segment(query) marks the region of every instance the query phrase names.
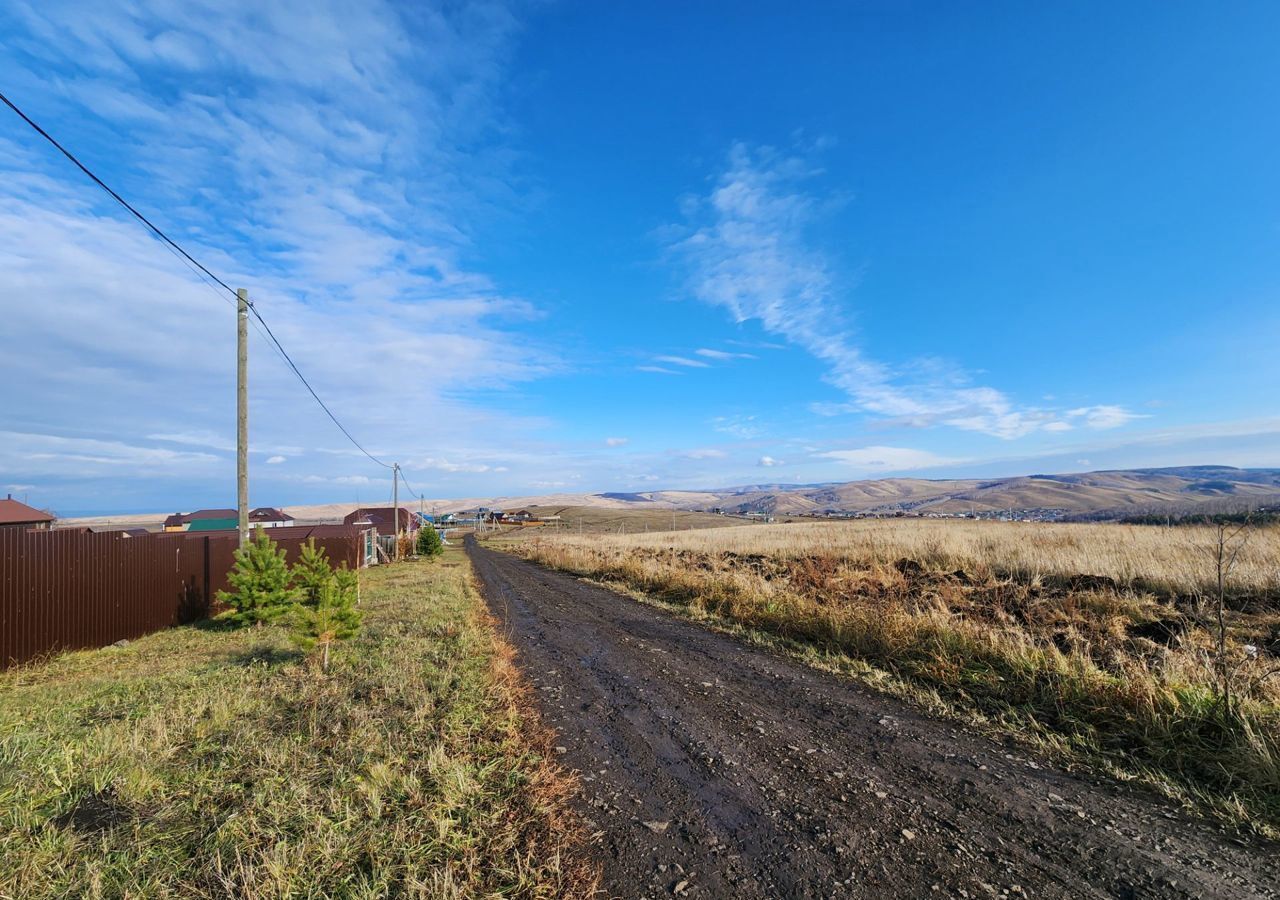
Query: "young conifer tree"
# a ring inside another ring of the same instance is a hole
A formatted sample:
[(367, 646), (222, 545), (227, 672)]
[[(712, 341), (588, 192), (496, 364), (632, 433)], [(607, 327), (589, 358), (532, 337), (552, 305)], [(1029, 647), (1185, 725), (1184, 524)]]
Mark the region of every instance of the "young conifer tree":
[(359, 587), (359, 571), (350, 569), (344, 560), (341, 566), (333, 571), (334, 578), (339, 590), (354, 598), (353, 603), (358, 606), (360, 598)]
[(360, 622), (360, 614), (356, 607), (355, 573), (344, 567), (331, 574), (320, 588), (316, 606), (300, 605), (296, 607), (294, 625), (294, 636), (297, 643), (305, 649), (321, 648), (322, 671), (327, 672), (330, 656), (330, 646), (337, 641), (348, 639), (357, 633)]
[(233, 620), (240, 624), (260, 624), (276, 621), (289, 612), (294, 603), (295, 592), (290, 583), (290, 572), (285, 560), (285, 551), (279, 548), (266, 534), (263, 528), (258, 527), (248, 546), (235, 550), (235, 565), (227, 577), (233, 590), (217, 592), (217, 600), (234, 608)]
[(419, 557), (430, 558), (440, 555), (444, 552), (443, 544), (438, 533), (435, 528), (425, 524), (418, 532), (416, 551)]
[(333, 578), (333, 569), (329, 561), (325, 550), (316, 546), (314, 538), (310, 538), (302, 547), (300, 554), (291, 571), (291, 583), (298, 592), (297, 601), (306, 606), (313, 608), (318, 606), (322, 588)]

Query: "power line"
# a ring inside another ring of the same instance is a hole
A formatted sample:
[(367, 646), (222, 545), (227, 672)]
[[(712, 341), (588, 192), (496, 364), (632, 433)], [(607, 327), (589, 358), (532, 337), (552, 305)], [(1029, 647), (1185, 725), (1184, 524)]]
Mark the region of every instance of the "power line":
[[(176, 258), (186, 266), (199, 279), (201, 284), (209, 289), (214, 296), (225, 302), (233, 309), (237, 308), (236, 302), (220, 293), (214, 283), (201, 270), (194, 266), (181, 255), (166, 244), (165, 248)], [(284, 354), (268, 337), (262, 325), (255, 319), (250, 319), (251, 324), (261, 337), (276, 353), (281, 359), (285, 360)]]
[(420, 500), (425, 500), (425, 497), (417, 493), (409, 484), (403, 473), (404, 472), (403, 468), (400, 468), (400, 480), (404, 483), (406, 488), (412, 496)]
[(275, 336), (270, 327), (254, 307), (250, 305), (250, 311), (266, 331), (268, 337), (282, 355), (286, 362), (329, 418), (356, 448), (374, 463), (389, 469), (393, 468), (393, 464), (387, 463), (374, 456), (357, 441), (322, 400), (301, 372)]
[[(201, 263), (104, 182), (75, 156), (10, 100), (4, 93), (0, 91), (0, 100), (18, 115), (27, 124), (60, 152), (87, 176), (143, 224), (169, 248), (179, 254), (184, 263), (188, 263), (224, 289), (232, 296), (236, 296), (236, 291)], [(286, 351), (256, 307), (250, 302), (249, 309), (264, 335), (330, 419), (350, 442), (364, 455), (376, 464), (390, 469), (394, 466), (374, 456), (357, 441), (318, 395)]]
[(51, 144), (93, 181), (110, 195), (163, 241), (169, 245), (234, 296), (235, 292), (232, 288), (196, 260), (141, 213), (108, 186), (76, 157), (28, 116), (5, 95), (0, 91), (0, 99), (31, 127)]

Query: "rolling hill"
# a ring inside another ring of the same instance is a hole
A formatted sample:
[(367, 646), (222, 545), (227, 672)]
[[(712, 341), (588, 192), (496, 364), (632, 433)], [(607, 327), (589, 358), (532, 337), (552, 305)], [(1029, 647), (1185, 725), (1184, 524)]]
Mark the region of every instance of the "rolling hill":
[(1019, 515), (1071, 516), (1084, 515), (1122, 515), (1159, 510), (1193, 511), (1198, 508), (1254, 505), (1280, 502), (1280, 469), (1239, 469), (1214, 465), (1176, 468), (1120, 470), (1058, 475), (1035, 475), (990, 479), (936, 479), (897, 478), (805, 485), (763, 484), (708, 490), (662, 490), (646, 492), (561, 495), (551, 498), (528, 497), (440, 502), (440, 509), (461, 509), (480, 504), (506, 509), (556, 504), (617, 509), (666, 508), (707, 511), (717, 509), (730, 514), (764, 513), (769, 515), (890, 514), (901, 512), (952, 514), (990, 514), (1011, 511)]
[[(1193, 510), (1198, 507), (1273, 503), (1280, 499), (1280, 469), (1237, 469), (1228, 467), (1202, 466), (1159, 469), (1140, 469), (1057, 475), (1033, 475), (983, 480), (969, 479), (939, 480), (900, 478), (813, 485), (752, 485), (717, 492), (715, 505), (730, 513), (762, 512), (777, 515), (911, 512), (948, 514), (1011, 511), (1021, 514), (1039, 511), (1063, 516), (1099, 514), (1121, 515), (1158, 509)], [(670, 491), (654, 494), (650, 499), (687, 508), (707, 506), (707, 492), (692, 492), (685, 501), (681, 492)]]
[[(641, 492), (611, 492), (428, 501), (427, 508), (436, 507), (442, 512), (467, 510), (482, 505), (510, 511), (524, 508), (557, 506), (617, 510), (651, 510), (657, 508), (697, 511), (721, 510), (730, 514), (764, 513), (769, 515), (884, 514), (907, 512), (950, 514), (990, 514), (1013, 510), (1014, 514), (1079, 515), (1122, 515), (1168, 509), (1191, 511), (1199, 507), (1245, 506), (1280, 502), (1280, 469), (1241, 469), (1219, 466), (1192, 466), (982, 479), (942, 479), (894, 478), (818, 484), (761, 484), (702, 490), (660, 490)], [(291, 511), (303, 518), (313, 510), (299, 507)]]
[[(1019, 517), (1113, 517), (1152, 512), (1222, 511), (1260, 505), (1280, 505), (1280, 469), (1242, 469), (1220, 466), (1191, 466), (981, 479), (942, 479), (896, 478), (817, 484), (759, 484), (707, 490), (662, 490), (642, 492), (569, 493), (428, 500), (421, 504), (424, 511), (457, 512), (483, 506), (510, 511), (535, 507), (637, 511), (667, 509), (743, 514), (758, 513), (779, 516), (842, 514), (892, 515), (898, 513), (991, 515), (1010, 512)], [(347, 503), (284, 507), (286, 512), (305, 523), (339, 520), (355, 506)], [(60, 525), (158, 525), (164, 514), (101, 518), (63, 519)], [(409, 508), (418, 508), (417, 501), (404, 503)]]

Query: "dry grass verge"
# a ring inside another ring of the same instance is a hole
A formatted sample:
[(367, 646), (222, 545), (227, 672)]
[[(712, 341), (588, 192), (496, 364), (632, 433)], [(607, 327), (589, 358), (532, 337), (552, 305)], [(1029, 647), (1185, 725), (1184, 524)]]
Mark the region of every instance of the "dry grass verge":
[(0, 897), (371, 897), (556, 897), (588, 894), (592, 876), (575, 857), (566, 782), (545, 756), (545, 739), (528, 716), (504, 649), (486, 620), (464, 556), (453, 550), (439, 563), (411, 563), (372, 570), (364, 575), (361, 635), (335, 649), (328, 677), (296, 653), (282, 629), (224, 629), (217, 622), (155, 634), (124, 647), (72, 654), (0, 676)]
[(518, 544), (517, 551), (544, 564), (623, 585), (751, 629), (866, 662), (934, 691), (955, 708), (979, 712), (1040, 735), (1065, 748), (1160, 779), (1237, 821), (1270, 831), (1280, 826), (1280, 678), (1261, 677), (1280, 665), (1280, 610), (1275, 589), (1280, 565), (1280, 530), (1255, 533), (1233, 580), (1228, 645), (1243, 700), (1229, 711), (1215, 696), (1214, 637), (1195, 613), (1195, 599), (1213, 582), (1209, 535), (1195, 530), (948, 522), (891, 522), (775, 526), (650, 536), (564, 536)]

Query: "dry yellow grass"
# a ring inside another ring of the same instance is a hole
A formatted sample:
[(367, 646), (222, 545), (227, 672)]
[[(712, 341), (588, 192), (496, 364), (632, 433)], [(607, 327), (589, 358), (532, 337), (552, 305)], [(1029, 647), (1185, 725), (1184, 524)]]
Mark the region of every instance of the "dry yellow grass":
[[(669, 533), (587, 536), (588, 545), (604, 552), (663, 547), (697, 552), (755, 554), (779, 557), (831, 556), (874, 564), (887, 564), (906, 556), (931, 567), (973, 570), (981, 568), (1016, 577), (1092, 574), (1112, 578), (1124, 586), (1188, 595), (1211, 586), (1214, 574), (1210, 554), (1213, 538), (1211, 527), (1192, 526), (1168, 528), (1103, 524), (1010, 523), (966, 520), (890, 519), (847, 522), (813, 522)], [(1231, 575), (1232, 591), (1280, 598), (1280, 528), (1270, 527), (1253, 531)], [(559, 539), (574, 541), (577, 536), (567, 535)]]
[[(642, 535), (542, 535), (514, 546), (526, 556), (567, 571), (607, 579), (765, 633), (856, 658), (935, 691), (949, 703), (1005, 719), (1083, 751), (1156, 775), (1266, 828), (1280, 821), (1280, 529), (1252, 530), (1227, 581), (1231, 599), (1225, 655), (1217, 657), (1212, 618), (1202, 604), (1216, 586), (1212, 529), (906, 520), (849, 523), (811, 523)], [(1218, 659), (1226, 659), (1237, 706), (1223, 704)]]

